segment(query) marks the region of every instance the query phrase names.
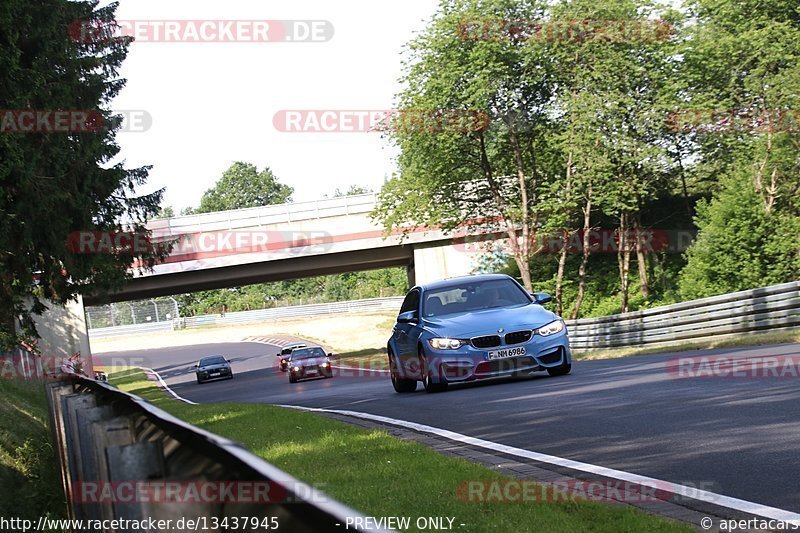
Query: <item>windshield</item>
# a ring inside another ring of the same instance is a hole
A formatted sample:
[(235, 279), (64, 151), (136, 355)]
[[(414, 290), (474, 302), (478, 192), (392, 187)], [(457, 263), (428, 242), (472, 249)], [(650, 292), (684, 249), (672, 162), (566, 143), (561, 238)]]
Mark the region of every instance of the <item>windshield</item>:
[(325, 351), (321, 348), (317, 347), (315, 348), (311, 348), (297, 349), (292, 352), (291, 357), (292, 361), (303, 359), (321, 357), (325, 357), (326, 355)]
[(199, 365), (204, 366), (220, 364), (224, 364), (227, 362), (223, 356), (209, 356), (201, 359)]
[(532, 299), (513, 281), (505, 279), (476, 282), (467, 280), (460, 284), (427, 291), (424, 299), (423, 316), (428, 317), (440, 316), (493, 308), (521, 306), (530, 304)]

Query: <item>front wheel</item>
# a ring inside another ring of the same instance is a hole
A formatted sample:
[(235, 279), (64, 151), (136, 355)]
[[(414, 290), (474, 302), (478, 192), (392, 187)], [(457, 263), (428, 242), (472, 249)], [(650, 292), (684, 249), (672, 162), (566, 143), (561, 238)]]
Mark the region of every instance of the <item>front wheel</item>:
[(445, 381), (434, 381), (431, 369), (428, 368), (427, 361), (421, 349), (419, 355), (423, 378), (423, 385), (427, 393), (444, 392), (448, 387), (448, 383)]
[(290, 374), (289, 379), (289, 383), (295, 383), (297, 382), (297, 378), (294, 376)]
[(409, 379), (401, 378), (398, 371), (391, 352), (389, 352), (389, 362), (392, 385), (394, 389), (397, 393), (410, 393), (416, 391), (417, 385), (417, 381), (413, 379)]
[(547, 371), (550, 376), (561, 376), (569, 374), (571, 371), (571, 363), (569, 363), (565, 360), (563, 363), (555, 367), (547, 368)]

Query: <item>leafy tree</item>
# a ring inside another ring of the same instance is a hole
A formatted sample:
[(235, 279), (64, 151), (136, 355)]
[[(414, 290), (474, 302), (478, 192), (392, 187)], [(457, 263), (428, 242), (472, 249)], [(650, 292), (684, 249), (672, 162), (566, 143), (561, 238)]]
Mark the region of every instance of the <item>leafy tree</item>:
[(46, 311), (46, 300), (60, 306), (81, 293), (113, 290), (125, 282), (130, 264), (139, 260), (144, 267), (151, 266), (158, 257), (118, 252), (99, 254), (74, 254), (66, 246), (72, 231), (145, 231), (143, 222), (157, 213), (163, 191), (138, 196), (135, 190), (146, 182), (150, 166), (128, 169), (121, 163), (109, 164), (120, 151), (114, 137), (120, 122), (109, 112), (109, 103), (123, 87), (126, 81), (118, 77), (119, 68), (127, 53), (130, 38), (84, 43), (71, 39), (67, 29), (77, 20), (91, 20), (107, 26), (114, 20), (116, 2), (98, 9), (96, 1), (47, 0), (5, 0), (0, 10), (0, 110), (87, 110), (103, 115), (102, 127), (86, 132), (60, 133), (35, 132), (0, 135), (0, 295), (0, 347), (7, 348), (22, 338), (36, 337), (32, 316)]
[(202, 196), (199, 208), (191, 212), (194, 214), (238, 209), (286, 203), (291, 201), (291, 196), (294, 192), (292, 187), (280, 183), (269, 168), (259, 171), (255, 165), (241, 162), (234, 162), (224, 173), (214, 187), (206, 191)]
[(690, 5), (696, 22), (688, 35), (685, 76), (690, 106), (705, 112), (696, 124), (689, 120), (685, 135), (696, 147), (697, 163), (693, 171), (710, 182), (717, 193), (713, 199), (698, 206), (699, 237), (687, 254), (688, 264), (681, 274), (680, 292), (686, 299), (797, 279), (800, 250), (798, 239), (800, 176), (800, 132), (797, 127), (796, 111), (800, 106), (800, 15), (796, 3), (784, 0), (738, 1), (694, 0)]
[(681, 273), (680, 292), (686, 300), (785, 282), (800, 278), (800, 218), (784, 214), (768, 213), (746, 170), (737, 175), (726, 178), (718, 195), (712, 200), (699, 203), (697, 207), (698, 213), (696, 222), (699, 228), (698, 239), (687, 252), (687, 264)]
[(355, 184), (351, 185), (344, 191), (337, 187), (334, 191), (333, 196), (334, 198), (353, 195), (367, 194), (373, 192), (371, 188)]
[(175, 214), (174, 210), (172, 206), (162, 206), (159, 210), (157, 214), (158, 219), (159, 218), (171, 218), (175, 216)]
[(548, 128), (549, 79), (553, 68), (545, 46), (529, 46), (515, 39), (465, 39), (463, 28), (466, 20), (501, 19), (540, 20), (546, 9), (546, 2), (506, 0), (442, 0), (439, 12), (428, 27), (409, 45), (404, 78), (406, 88), (399, 96), (400, 107), (435, 117), (450, 114), (481, 116), (489, 120), (466, 122), (452, 128), (396, 128), (391, 135), (402, 151), (399, 159), (400, 175), (384, 184), (375, 216), (386, 228), (414, 225), (439, 226), (446, 230), (467, 226), (499, 227), (507, 235), (509, 247), (525, 287), (530, 290), (532, 286), (528, 264), (531, 238), (538, 225), (539, 189), (552, 174), (548, 164), (552, 158), (543, 132)]

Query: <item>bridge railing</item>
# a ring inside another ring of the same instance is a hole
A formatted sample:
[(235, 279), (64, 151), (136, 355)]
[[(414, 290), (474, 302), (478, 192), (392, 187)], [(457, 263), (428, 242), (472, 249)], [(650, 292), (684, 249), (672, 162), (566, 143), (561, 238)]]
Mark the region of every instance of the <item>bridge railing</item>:
[[(172, 521), (169, 530), (228, 530), (255, 531), (274, 530), (307, 532), (340, 530), (347, 519), (364, 516), (252, 454), (240, 444), (188, 424), (134, 395), (123, 392), (107, 384), (75, 376), (74, 379), (49, 383), (47, 389), (53, 442), (71, 515), (74, 520)], [(138, 530), (139, 526), (117, 528), (120, 532)], [(175, 524), (184, 519), (183, 527)]]
[(576, 350), (649, 345), (664, 345), (678, 342), (699, 341), (743, 334), (772, 331), (789, 331), (800, 327), (800, 281), (721, 295), (638, 311), (595, 318), (567, 321), (571, 347)]
[(328, 217), (367, 213), (373, 210), (377, 202), (377, 195), (372, 193), (304, 202), (291, 203), (227, 211), (188, 215), (165, 219), (156, 219), (149, 222), (147, 227), (161, 236), (238, 229)]

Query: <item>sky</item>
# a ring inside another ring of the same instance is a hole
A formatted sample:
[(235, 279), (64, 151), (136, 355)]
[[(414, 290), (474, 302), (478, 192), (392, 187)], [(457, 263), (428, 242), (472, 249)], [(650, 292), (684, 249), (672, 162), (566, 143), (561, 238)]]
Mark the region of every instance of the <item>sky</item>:
[(112, 109), (147, 113), (153, 121), (145, 131), (125, 131), (117, 136), (127, 166), (154, 165), (147, 186), (139, 191), (143, 193), (166, 186), (163, 206), (172, 206), (177, 214), (182, 208), (199, 205), (200, 198), (235, 160), (270, 167), (280, 181), (295, 188), (294, 201), (315, 200), (356, 183), (379, 191), (382, 182), (394, 172), (397, 150), (378, 133), (348, 132), (321, 133), (276, 131), (272, 118), (281, 110), (390, 110), (400, 86), (402, 49), (435, 13), (438, 0), (369, 1), (289, 0), (169, 0), (120, 0), (117, 21), (166, 20), (327, 20), (335, 32), (328, 42), (133, 42), (120, 74), (128, 83), (111, 105)]

